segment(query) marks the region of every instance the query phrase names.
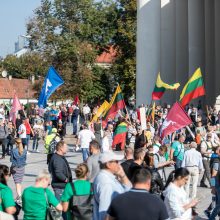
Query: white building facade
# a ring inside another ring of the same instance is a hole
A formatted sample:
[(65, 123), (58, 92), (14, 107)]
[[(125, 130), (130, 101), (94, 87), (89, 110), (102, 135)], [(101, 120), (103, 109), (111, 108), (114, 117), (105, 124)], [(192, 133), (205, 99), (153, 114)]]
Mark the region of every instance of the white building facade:
[(204, 82), (205, 80), (206, 96), (202, 99), (207, 104), (214, 104), (218, 95), (220, 95), (220, 0), (137, 0), (137, 73), (136, 80), (137, 84), (136, 95), (137, 105), (144, 103), (148, 105), (151, 101), (151, 93), (153, 90), (158, 72), (160, 72), (162, 80), (169, 84), (179, 82), (182, 86), (176, 91), (167, 91), (162, 99), (162, 102), (172, 103), (178, 99), (183, 87), (195, 70), (200, 67), (202, 71)]

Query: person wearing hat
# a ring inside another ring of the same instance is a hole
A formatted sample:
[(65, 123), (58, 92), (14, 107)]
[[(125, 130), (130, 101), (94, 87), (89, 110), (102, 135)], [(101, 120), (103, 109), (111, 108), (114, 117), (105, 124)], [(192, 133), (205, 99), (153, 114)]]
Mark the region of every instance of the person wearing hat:
[(103, 220), (105, 217), (109, 206), (113, 198), (114, 198), (119, 194), (123, 193), (127, 191), (131, 188), (131, 184), (124, 171), (122, 167), (119, 163), (119, 161), (123, 159), (123, 155), (116, 154), (112, 151), (108, 151), (101, 154), (100, 155), (99, 159), (100, 167), (100, 171), (94, 181), (94, 198), (93, 216), (93, 220)]
[(206, 178), (208, 181), (210, 185), (211, 183), (211, 179), (210, 164), (210, 160), (212, 153), (213, 144), (211, 140), (212, 136), (212, 134), (210, 133), (208, 133), (205, 140), (201, 142), (200, 151), (201, 149), (202, 158), (204, 169), (204, 173), (200, 183), (200, 187), (209, 187), (205, 184)]
[(56, 145), (56, 142), (57, 144), (60, 140), (60, 138), (57, 132), (57, 129), (55, 128), (53, 128), (50, 135), (49, 133), (45, 138), (45, 144), (44, 146), (46, 150), (47, 158), (47, 164), (49, 164), (49, 162), (54, 152), (51, 152), (55, 149), (51, 149), (56, 147), (51, 145)]

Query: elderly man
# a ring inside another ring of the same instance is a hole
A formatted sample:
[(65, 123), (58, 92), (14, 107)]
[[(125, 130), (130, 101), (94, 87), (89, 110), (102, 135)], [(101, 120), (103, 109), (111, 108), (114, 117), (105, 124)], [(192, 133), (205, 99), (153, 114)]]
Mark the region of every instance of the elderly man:
[[(199, 173), (203, 170), (203, 166), (202, 157), (201, 153), (196, 150), (197, 146), (196, 142), (192, 142), (190, 145), (190, 150), (186, 151), (182, 163), (182, 167), (183, 167), (187, 168), (190, 174), (189, 173), (189, 178), (185, 188), (186, 188), (186, 192), (188, 196), (191, 195), (192, 200), (193, 199), (196, 198), (198, 181), (199, 179)], [(192, 180), (192, 193), (190, 194), (189, 192), (189, 188), (191, 180)]]
[(119, 194), (123, 193), (131, 188), (131, 184), (126, 175), (123, 169), (119, 163), (118, 162), (123, 159), (123, 155), (118, 155), (111, 151), (109, 151), (101, 154), (99, 158), (100, 166), (101, 171), (100, 172), (95, 179), (94, 184), (94, 203), (93, 216), (93, 220), (104, 220), (106, 215), (106, 213), (113, 198), (114, 198)]

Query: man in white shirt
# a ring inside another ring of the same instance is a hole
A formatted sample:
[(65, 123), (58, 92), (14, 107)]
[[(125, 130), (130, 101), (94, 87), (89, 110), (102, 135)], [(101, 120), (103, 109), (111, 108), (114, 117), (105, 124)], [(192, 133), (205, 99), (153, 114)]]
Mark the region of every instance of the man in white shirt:
[(93, 132), (88, 129), (88, 125), (86, 124), (83, 125), (83, 130), (80, 131), (78, 135), (77, 145), (81, 145), (83, 160), (85, 162), (89, 156), (89, 145), (91, 141), (95, 139), (95, 134), (94, 136)]
[[(185, 187), (187, 195), (191, 195), (192, 200), (193, 199), (196, 198), (198, 181), (199, 179), (199, 173), (204, 170), (203, 166), (202, 157), (201, 153), (196, 150), (197, 146), (196, 142), (191, 142), (190, 146), (190, 150), (186, 151), (182, 163), (182, 167), (183, 167), (187, 168), (190, 174), (189, 173), (189, 178), (187, 183)], [(192, 193), (189, 193), (189, 188), (190, 184), (192, 178)]]
[(22, 122), (23, 123), (19, 126), (18, 131), (19, 137), (22, 141), (22, 144), (25, 149), (26, 144), (27, 146), (27, 141), (26, 137), (27, 137), (26, 131), (25, 120), (27, 119), (23, 119)]
[(89, 120), (89, 115), (91, 111), (90, 106), (89, 108), (88, 104), (85, 104), (84, 108), (83, 106), (83, 113), (85, 122)]

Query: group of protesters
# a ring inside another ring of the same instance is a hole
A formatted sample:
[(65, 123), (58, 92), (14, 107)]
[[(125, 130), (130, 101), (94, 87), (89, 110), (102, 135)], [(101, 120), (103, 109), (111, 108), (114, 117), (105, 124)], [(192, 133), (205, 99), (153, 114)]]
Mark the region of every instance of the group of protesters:
[[(56, 210), (56, 219), (110, 220), (115, 219), (123, 220), (136, 219), (154, 220), (158, 219), (178, 219), (189, 220), (198, 215), (196, 207), (199, 202), (197, 191), (197, 187), (211, 188), (212, 200), (204, 212), (209, 219), (215, 219), (220, 211), (220, 113), (213, 107), (209, 107), (204, 112), (200, 102), (198, 106), (186, 106), (185, 110), (193, 122), (189, 127), (178, 130), (162, 139), (160, 137), (160, 128), (170, 109), (170, 105), (156, 106), (154, 118), (149, 113), (150, 106), (146, 106), (146, 129), (143, 128), (136, 109), (127, 112), (119, 111), (113, 119), (109, 119), (104, 125), (101, 117), (91, 122), (92, 116), (96, 114), (98, 107), (91, 108), (87, 103), (82, 108), (77, 104), (72, 104), (49, 107), (43, 110), (32, 104), (27, 108), (19, 109), (15, 123), (9, 120), (4, 105), (0, 105), (0, 143), (2, 147), (2, 153), (0, 169), (0, 195), (1, 199), (0, 210), (17, 218), (19, 206), (23, 208), (25, 220), (32, 219), (44, 220), (47, 214), (47, 210), (52, 205)], [(24, 177), (27, 154), (34, 153), (39, 153), (38, 147), (40, 139), (44, 144), (47, 155), (47, 164), (44, 170), (40, 172), (36, 179), (35, 185), (22, 190), (21, 184)], [(65, 141), (68, 122), (72, 127), (72, 134), (76, 141), (73, 150), (77, 153), (81, 150), (83, 163), (78, 164), (75, 170), (76, 180), (73, 181), (71, 168), (65, 156), (69, 149)], [(114, 145), (114, 132), (121, 123), (126, 124), (127, 130), (123, 147), (122, 143)], [(17, 196), (14, 200), (12, 190), (6, 185), (10, 175), (12, 175), (16, 186)], [(10, 168), (4, 165), (4, 159), (8, 154), (12, 163)], [(32, 151), (29, 146), (30, 139), (33, 139)], [(48, 188), (51, 182), (53, 192)]]

